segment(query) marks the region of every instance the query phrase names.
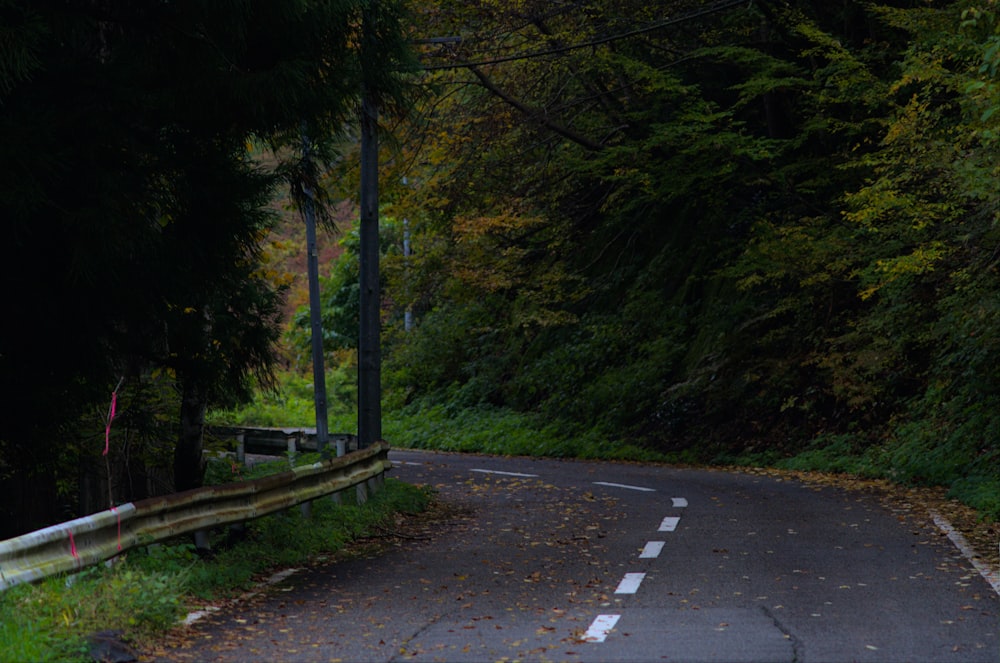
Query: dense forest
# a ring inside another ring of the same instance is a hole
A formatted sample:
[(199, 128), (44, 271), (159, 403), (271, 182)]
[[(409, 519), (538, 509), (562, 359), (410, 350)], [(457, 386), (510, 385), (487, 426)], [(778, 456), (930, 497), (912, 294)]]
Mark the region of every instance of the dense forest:
[[(339, 0), (126, 3), (0, 1), (0, 202), (9, 249), (2, 273), (11, 316), (0, 337), (0, 383), (6, 398), (0, 444), (0, 537), (145, 495), (199, 485), (205, 411), (237, 405), (277, 383), (284, 369), (308, 374), (302, 313), (284, 321), (289, 276), (276, 260), (274, 200), (294, 206), (310, 191), (328, 220), (358, 193), (357, 108), (362, 83), (378, 92), (381, 126), (383, 381), (386, 417), (443, 408), (456, 419), (477, 412), (513, 412), (560, 434), (570, 455), (576, 440), (600, 438), (680, 462), (816, 462), (816, 466), (946, 486), (987, 513), (1000, 514), (1000, 328), (997, 126), (1000, 25), (995, 0), (802, 1), (798, 0), (367, 1)], [(342, 234), (343, 257), (324, 267), (324, 336), (331, 364), (342, 368), (357, 342), (357, 232)]]
[[(7, 251), (0, 270), (9, 314), (0, 336), (0, 391), (4, 397), (0, 444), (0, 538), (143, 497), (202, 485), (205, 411), (242, 402), (274, 383), (285, 281), (270, 262), (269, 232), (276, 220), (271, 201), (280, 194), (297, 201), (313, 191), (321, 164), (329, 164), (353, 119), (363, 83), (375, 89), (388, 110), (400, 99), (395, 89), (408, 57), (397, 4), (346, 1), (120, 2), (113, 0), (0, 0), (0, 209)], [(375, 39), (381, 46), (376, 54), (364, 45)]]
[[(994, 1), (689, 2), (494, 2), (421, 3), (414, 13), (423, 73), (415, 110), (389, 130), (397, 145), (384, 156), (385, 213), (392, 222), (385, 262), (386, 388), (409, 407), (509, 408), (558, 423), (567, 436), (591, 434), (636, 443), (680, 460), (774, 459), (815, 456), (825, 468), (872, 471), (904, 481), (944, 484), (1000, 513), (998, 354), (1000, 311), (997, 121), (1000, 30)], [(330, 181), (354, 187), (350, 158)], [(414, 255), (402, 256), (400, 219), (406, 219)]]

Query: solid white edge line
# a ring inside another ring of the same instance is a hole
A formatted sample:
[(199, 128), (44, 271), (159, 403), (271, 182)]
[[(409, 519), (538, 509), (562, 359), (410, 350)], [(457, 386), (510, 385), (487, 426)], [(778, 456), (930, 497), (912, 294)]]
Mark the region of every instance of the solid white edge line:
[(663, 532), (674, 532), (681, 518), (673, 516), (668, 516), (662, 520), (658, 531)]
[(635, 594), (638, 590), (646, 574), (639, 572), (634, 573), (626, 573), (614, 592), (616, 594)]
[(639, 556), (640, 559), (654, 559), (658, 557), (664, 548), (665, 542), (663, 541), (648, 541)]
[(683, 508), (688, 506), (688, 502), (686, 498), (678, 497), (674, 497), (672, 500), (672, 506), (675, 508)]
[(996, 593), (1000, 596), (1000, 572), (990, 568), (987, 564), (983, 563), (962, 534), (953, 528), (949, 521), (933, 510), (929, 512), (933, 520), (938, 527), (952, 542), (991, 586)]
[(531, 478), (537, 477), (540, 475), (534, 474), (530, 474), (511, 472), (483, 469), (472, 469), (471, 472), (500, 475), (507, 476)]
[(620, 615), (615, 615), (598, 615), (581, 639), (585, 642), (603, 643), (611, 630), (613, 629), (620, 618)]
[(594, 482), (594, 485), (599, 485), (608, 487), (612, 487), (625, 489), (646, 492), (655, 492), (656, 489), (645, 487), (622, 484), (617, 483), (603, 482)]

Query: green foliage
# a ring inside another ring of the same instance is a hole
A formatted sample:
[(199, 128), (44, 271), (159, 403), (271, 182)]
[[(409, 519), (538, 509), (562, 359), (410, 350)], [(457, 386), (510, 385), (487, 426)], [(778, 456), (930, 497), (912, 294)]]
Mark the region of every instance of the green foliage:
[(595, 431), (570, 430), (563, 421), (552, 423), (537, 415), (484, 406), (464, 407), (451, 400), (448, 405), (417, 403), (388, 414), (383, 424), (384, 434), (394, 445), (402, 447), (491, 454), (592, 459), (662, 461), (669, 458), (662, 454)]
[(421, 319), (421, 332), (397, 338), (388, 359), (386, 370), (386, 381), (389, 389), (405, 394), (442, 392), (454, 386), (464, 385), (462, 400), (464, 404), (473, 405), (488, 398), (497, 386), (475, 374), (476, 367), (484, 367), (487, 371), (498, 370), (498, 362), (490, 366), (473, 366), (473, 359), (496, 340), (496, 335), (490, 328), (490, 318), (484, 306), (470, 305), (461, 307), (446, 306), (429, 312)]
[[(421, 219), (421, 231), (407, 281), (389, 279), (386, 299), (420, 303), (413, 332), (391, 335), (386, 351), (390, 403), (418, 403), (430, 421), (413, 424), (415, 445), (441, 437), (448, 448), (501, 448), (477, 428), (466, 442), (445, 433), (454, 410), (465, 410), (476, 427), (498, 412), (520, 411), (580, 437), (579, 453), (591, 454), (590, 436), (618, 439), (675, 459), (741, 459), (950, 485), (972, 497), (997, 476), (992, 398), (997, 356), (997, 164), (997, 20), (993, 3), (937, 3), (772, 3), (684, 21), (686, 26), (561, 54), (552, 61), (514, 60), (469, 73), (441, 70), (426, 77), (442, 94), (425, 98), (407, 155), (409, 188), (389, 187), (395, 214)], [(539, 50), (605, 33), (629, 15), (632, 27), (649, 8), (624, 1), (595, 3), (589, 13), (545, 13), (529, 2), (515, 12), (498, 5), (469, 10), (451, 2), (427, 17), (429, 34), (479, 23), (452, 55), (476, 59), (469, 46)], [(541, 302), (551, 324), (522, 324), (525, 301)], [(674, 16), (683, 17), (686, 3), (668, 3)]]
[(779, 467), (794, 470), (831, 472), (849, 474), (867, 477), (880, 476), (879, 468), (873, 464), (871, 457), (865, 453), (866, 441), (858, 439), (856, 435), (844, 434), (831, 436), (819, 436), (810, 443), (808, 448), (790, 458), (777, 460), (774, 464)]
[(109, 568), (103, 566), (93, 567), (74, 576), (53, 578), (34, 585), (21, 585), (6, 591), (0, 597), (0, 659), (15, 661), (88, 660), (86, 636), (101, 630), (120, 630), (134, 637), (141, 637), (173, 627), (183, 608), (182, 599), (186, 581), (183, 574), (155, 571), (141, 572), (122, 563)]
[[(271, 427), (298, 426), (310, 427), (315, 426), (315, 407), (312, 377), (286, 371), (280, 374), (274, 389), (258, 391), (250, 402), (236, 408), (211, 410), (206, 417), (207, 424), (216, 425)], [(327, 401), (328, 414), (332, 417), (340, 417), (354, 412), (357, 389), (357, 367), (354, 353), (338, 354), (334, 356), (341, 363), (325, 365)]]
[[(359, 240), (358, 231), (356, 227), (341, 238), (338, 243), (345, 250), (332, 262), (328, 275), (320, 277), (321, 302), (320, 302), (324, 352), (329, 355), (338, 350), (353, 349), (357, 348), (360, 301), (359, 268)], [(310, 305), (306, 304), (296, 311), (284, 338), (285, 344), (294, 353), (296, 365), (303, 370), (311, 366), (312, 340)]]
[[(383, 175), (391, 214), (413, 220), (415, 257), (387, 259), (385, 377), (393, 443), (495, 452), (541, 449), (556, 455), (643, 454), (685, 461), (762, 462), (950, 485), (973, 497), (997, 475), (994, 410), (998, 318), (996, 122), (996, 8), (972, 2), (870, 4), (850, 1), (836, 6), (796, 3), (758, 5), (685, 21), (685, 27), (565, 52), (545, 63), (529, 58), (462, 73), (445, 69), (427, 74), (428, 94), (403, 129), (408, 139)], [(593, 4), (590, 13), (544, 13), (535, 2), (513, 10), (498, 3), (471, 8), (454, 2), (421, 16), (430, 35), (466, 30), (452, 57), (476, 59), (472, 44), (506, 53), (513, 42), (535, 51), (583, 39), (648, 15), (649, 7), (625, 0)], [(399, 313), (408, 307), (414, 314), (414, 330), (400, 330)], [(687, 4), (667, 3), (682, 17)]]
[(86, 660), (86, 645), (82, 633), (64, 634), (66, 622), (58, 612), (48, 609), (57, 604), (38, 590), (38, 599), (29, 588), (13, 588), (0, 597), (0, 653), (5, 660), (24, 661)]
[(948, 496), (958, 500), (977, 509), (985, 517), (995, 521), (1000, 519), (1000, 479), (992, 475), (976, 475), (963, 477), (955, 480), (951, 485)]
[[(343, 251), (331, 262), (327, 275), (321, 275), (319, 280), (321, 321), (324, 351), (328, 359), (341, 359), (346, 351), (356, 350), (358, 342), (360, 297), (360, 235), (357, 219), (350, 230), (344, 232), (338, 243)], [(292, 354), (295, 368), (305, 371), (312, 365), (312, 337), (310, 304), (298, 308), (288, 326), (283, 339), (286, 350)], [(401, 224), (390, 218), (382, 217), (380, 221), (380, 262), (398, 256), (402, 251)]]
[(550, 430), (542, 430), (531, 424), (530, 418), (516, 413), (485, 408), (467, 408), (460, 406), (434, 405), (426, 408), (413, 406), (401, 412), (395, 412), (384, 421), (384, 435), (400, 447), (511, 455), (550, 455), (559, 456), (572, 455), (572, 449), (565, 446), (560, 454), (560, 444)]

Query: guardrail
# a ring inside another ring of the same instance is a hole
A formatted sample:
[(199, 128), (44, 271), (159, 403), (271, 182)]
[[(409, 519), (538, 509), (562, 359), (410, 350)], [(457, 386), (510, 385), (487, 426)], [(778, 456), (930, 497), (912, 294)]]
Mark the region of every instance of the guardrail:
[[(308, 451), (319, 451), (316, 428), (291, 427), (275, 428), (210, 426), (206, 428), (206, 435), (219, 439), (235, 441), (236, 454), (241, 460), (244, 453), (271, 455), (282, 455), (287, 452)], [(336, 449), (339, 455), (358, 449), (358, 441), (356, 435), (344, 433), (330, 433), (328, 437), (328, 449)]]
[(244, 522), (356, 486), (374, 489), (391, 465), (388, 456), (389, 444), (379, 441), (371, 447), (278, 474), (244, 482), (206, 487), (130, 503), (0, 542), (0, 592), (19, 583), (31, 582), (63, 572), (76, 571), (112, 558), (132, 548), (219, 526)]

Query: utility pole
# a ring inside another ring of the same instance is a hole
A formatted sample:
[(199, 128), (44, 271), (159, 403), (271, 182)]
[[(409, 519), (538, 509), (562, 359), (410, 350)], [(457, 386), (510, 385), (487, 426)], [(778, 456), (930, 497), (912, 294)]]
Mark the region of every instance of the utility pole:
[[(307, 243), (307, 265), (310, 307), (310, 321), (315, 415), (317, 435), (317, 447), (322, 457), (328, 457), (327, 445), (328, 441), (327, 399), (326, 393), (318, 262), (317, 236), (316, 232), (314, 191), (308, 179), (304, 185), (303, 215), (306, 227)], [(304, 123), (302, 133), (303, 155), (306, 168), (311, 168), (311, 147)], [(338, 441), (337, 456), (344, 455), (343, 443)]]
[[(404, 255), (407, 284), (409, 286), (410, 277), (409, 276), (409, 260), (412, 253), (409, 223), (409, 219), (404, 217), (403, 222), (403, 255)], [(413, 329), (413, 317), (412, 306), (408, 301), (404, 313), (404, 331), (409, 332)]]
[[(376, 93), (372, 88), (372, 77), (365, 75), (363, 82), (361, 113), (360, 232), (360, 317), (358, 359), (359, 366), (358, 425), (358, 448), (366, 448), (382, 438), (381, 427), (381, 386), (379, 244), (378, 191), (378, 115)], [(377, 0), (370, 0), (362, 16), (362, 67), (377, 61), (373, 56), (378, 45), (376, 40)]]
[[(412, 252), (411, 247), (411, 237), (409, 223), (409, 218), (403, 217), (403, 253), (405, 264), (405, 276), (408, 288), (410, 287), (409, 263)], [(408, 301), (404, 313), (404, 332), (411, 332), (413, 325), (413, 319), (412, 306)], [(406, 187), (408, 183), (407, 177), (402, 177), (402, 185)]]

